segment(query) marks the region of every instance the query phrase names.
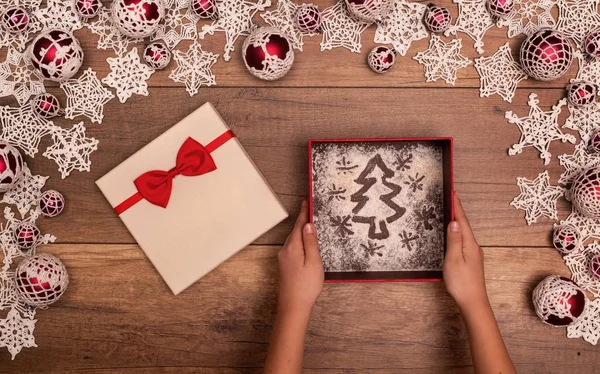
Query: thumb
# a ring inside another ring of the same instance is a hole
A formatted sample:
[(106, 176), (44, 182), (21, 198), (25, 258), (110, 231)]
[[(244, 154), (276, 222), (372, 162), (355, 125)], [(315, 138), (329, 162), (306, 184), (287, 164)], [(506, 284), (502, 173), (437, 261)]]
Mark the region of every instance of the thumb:
[(446, 257), (453, 260), (459, 260), (464, 261), (464, 258), (462, 249), (463, 245), (463, 241), (460, 224), (456, 221), (451, 221), (448, 226), (447, 233), (447, 244)]
[(321, 261), (321, 258), (318, 247), (318, 241), (316, 232), (315, 227), (312, 223), (308, 223), (304, 225), (302, 232), (303, 243), (305, 252), (305, 264), (315, 261)]

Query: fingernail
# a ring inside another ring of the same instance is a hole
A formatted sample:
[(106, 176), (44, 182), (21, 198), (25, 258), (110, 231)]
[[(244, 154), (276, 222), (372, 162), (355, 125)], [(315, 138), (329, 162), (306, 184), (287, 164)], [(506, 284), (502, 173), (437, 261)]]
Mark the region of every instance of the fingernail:
[(312, 223), (308, 223), (304, 226), (304, 230), (306, 234), (311, 234), (311, 235), (315, 233), (314, 225)]
[(459, 228), (459, 223), (456, 221), (452, 221), (450, 224), (450, 231), (453, 232), (459, 232), (460, 226)]

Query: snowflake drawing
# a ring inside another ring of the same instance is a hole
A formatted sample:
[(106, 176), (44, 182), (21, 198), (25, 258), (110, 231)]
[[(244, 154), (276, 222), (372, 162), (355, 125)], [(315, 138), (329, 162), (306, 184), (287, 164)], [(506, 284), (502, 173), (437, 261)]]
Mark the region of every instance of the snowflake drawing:
[(513, 38), (520, 34), (530, 35), (543, 28), (554, 28), (556, 23), (551, 13), (552, 8), (555, 6), (558, 0), (514, 0), (514, 10), (508, 18), (504, 20), (499, 20), (498, 26), (508, 26), (508, 37)]
[(574, 147), (575, 149), (572, 155), (564, 154), (558, 156), (559, 164), (565, 168), (565, 170), (561, 175), (558, 181), (559, 184), (568, 185), (572, 183), (573, 179), (585, 170), (592, 168), (600, 168), (600, 154), (593, 152), (588, 152), (585, 143), (580, 143)]
[(295, 19), (298, 5), (290, 0), (278, 0), (276, 9), (275, 10), (263, 12), (260, 16), (264, 19), (266, 23), (278, 29), (288, 36), (289, 41), (294, 49), (302, 51), (303, 45), (303, 39), (304, 35), (300, 29), (296, 26)]
[(410, 231), (403, 230), (399, 235), (401, 239), (402, 247), (402, 248), (406, 248), (409, 251), (416, 249), (417, 243), (417, 242), (419, 238), (417, 235)]
[(570, 115), (566, 120), (562, 128), (567, 128), (578, 131), (582, 142), (588, 143), (593, 134), (600, 126), (600, 104), (595, 102), (591, 104), (581, 107), (575, 107), (571, 105), (568, 105)]
[(376, 245), (378, 244), (371, 241), (367, 241), (367, 244), (360, 244), (360, 246), (364, 251), (365, 258), (366, 257), (372, 257), (376, 255), (380, 257), (384, 256), (380, 249), (384, 249), (384, 245)]
[(100, 11), (95, 22), (86, 24), (87, 28), (93, 33), (99, 36), (97, 44), (97, 48), (103, 50), (112, 49), (117, 56), (123, 56), (127, 51), (130, 44), (143, 42), (143, 39), (137, 39), (128, 37), (121, 34), (114, 26), (112, 22), (109, 10), (104, 7)]
[(577, 323), (567, 326), (567, 338), (582, 338), (589, 343), (593, 345), (597, 344), (600, 337), (600, 298), (596, 298), (595, 300), (589, 301), (582, 317)]
[(600, 279), (595, 278), (591, 273), (589, 264), (591, 259), (596, 255), (600, 255), (600, 245), (595, 240), (594, 242), (585, 247), (582, 251), (578, 251), (564, 256), (565, 262), (572, 274), (572, 280), (583, 289), (593, 294), (595, 298), (600, 297)]
[(429, 35), (422, 20), (427, 6), (420, 3), (408, 2), (405, 0), (396, 0), (394, 4), (393, 10), (378, 23), (374, 39), (374, 43), (387, 44), (391, 44), (399, 55), (405, 56), (413, 41), (424, 39)]
[(148, 84), (146, 82), (155, 71), (140, 61), (137, 48), (134, 48), (123, 57), (107, 58), (111, 71), (106, 77), (102, 79), (102, 82), (115, 89), (120, 102), (124, 103), (134, 94), (148, 96)]
[(56, 162), (59, 168), (63, 180), (74, 170), (89, 172), (91, 164), (90, 157), (91, 153), (97, 150), (98, 140), (86, 136), (82, 121), (68, 130), (57, 128), (52, 134), (53, 144), (46, 149), (43, 156)]
[(27, 102), (22, 106), (17, 108), (6, 106), (0, 108), (0, 124), (2, 129), (2, 133), (0, 139), (4, 140), (15, 146), (19, 147), (26, 154), (33, 158), (37, 154), (40, 141), (42, 137), (51, 133), (54, 127), (53, 122), (41, 118), (34, 113), (31, 106), (31, 102)]
[(405, 181), (404, 184), (408, 185), (412, 192), (416, 192), (418, 190), (422, 191), (423, 189), (423, 185), (422, 181), (426, 178), (425, 177), (424, 175), (419, 175), (419, 173), (415, 173), (417, 174), (413, 177), (414, 176), (409, 176), (409, 181)]
[(431, 222), (435, 222), (437, 215), (435, 214), (434, 207), (430, 207), (424, 206), (420, 211), (416, 210), (414, 213), (417, 224), (416, 229), (419, 230), (422, 228), (429, 231), (434, 228)]
[(167, 10), (164, 19), (159, 25), (156, 31), (152, 36), (152, 40), (163, 40), (169, 49), (173, 50), (182, 40), (194, 40), (197, 36), (196, 24), (199, 18), (189, 10), (189, 0), (165, 0), (165, 6)]
[(459, 11), (459, 15), (454, 26), (452, 26), (445, 32), (445, 36), (454, 35), (458, 32), (464, 33), (474, 40), (474, 47), (478, 53), (482, 54), (484, 52), (483, 47), (484, 46), (483, 37), (488, 30), (493, 26), (494, 22), (486, 6), (487, 1), (483, 0), (453, 0), (454, 3), (458, 4)]
[(32, 95), (36, 95), (45, 92), (43, 78), (33, 67), (24, 53), (19, 52), (12, 48), (8, 48), (5, 61), (0, 64), (0, 97), (12, 95), (16, 98), (19, 105), (23, 105)]
[(340, 216), (330, 217), (331, 226), (335, 227), (334, 235), (343, 238), (353, 235), (355, 231), (352, 231), (352, 225), (350, 221), (352, 217), (348, 215), (346, 216)]
[(529, 97), (528, 104), (531, 108), (527, 117), (519, 117), (511, 111), (506, 112), (505, 116), (509, 123), (514, 124), (518, 127), (521, 132), (521, 137), (518, 143), (513, 145), (508, 152), (511, 156), (522, 153), (523, 148), (533, 147), (539, 151), (545, 165), (549, 164), (551, 158), (551, 154), (548, 150), (550, 143), (555, 140), (560, 140), (563, 142), (575, 143), (575, 136), (568, 134), (564, 134), (560, 131), (557, 121), (562, 108), (567, 102), (565, 98), (561, 99), (557, 105), (553, 106), (551, 111), (545, 112), (539, 108), (539, 101), (536, 93), (531, 93)]
[(334, 5), (327, 8), (322, 12), (322, 16), (323, 22), (321, 27), (322, 31), (321, 51), (342, 47), (359, 54), (362, 46), (361, 41), (361, 34), (369, 25), (369, 23), (358, 21), (349, 14), (343, 1), (339, 1)]
[[(42, 23), (33, 15), (29, 20), (28, 26), (25, 31), (18, 33), (14, 33), (6, 32), (3, 28), (0, 33), (0, 49), (3, 47), (13, 48), (19, 51), (24, 51), (28, 42), (42, 29)], [(22, 2), (21, 5), (30, 11), (37, 9), (41, 1), (35, 3), (34, 5), (32, 1), (29, 5)], [(6, 7), (14, 5), (14, 1), (8, 1), (2, 6), (0, 6), (0, 14), (3, 14)]]
[(328, 202), (330, 202), (334, 200), (341, 201), (346, 199), (347, 198), (343, 195), (348, 191), (346, 189), (342, 187), (338, 187), (337, 188), (335, 184), (332, 184), (332, 186), (328, 187), (327, 195), (329, 196), (328, 198)]
[(494, 94), (499, 94), (506, 102), (511, 102), (519, 82), (528, 78), (522, 70), (519, 64), (514, 60), (508, 42), (500, 47), (498, 51), (489, 57), (482, 57), (475, 59), (474, 65), (480, 76), (480, 97), (488, 97)]
[(354, 169), (358, 168), (358, 165), (347, 159), (345, 155), (343, 155), (340, 160), (336, 160), (336, 168), (338, 172), (345, 175), (346, 174), (351, 174)]
[(0, 203), (10, 204), (14, 204), (20, 213), (22, 218), (28, 213), (31, 207), (36, 207), (41, 195), (41, 191), (45, 184), (48, 177), (32, 174), (27, 164), (24, 164), (23, 171), (23, 176), (15, 186), (5, 193), (0, 201)]
[(61, 83), (60, 86), (66, 94), (67, 102), (65, 109), (65, 118), (70, 119), (83, 115), (89, 118), (92, 122), (101, 123), (104, 116), (104, 105), (114, 98), (112, 92), (105, 88), (97, 77), (96, 72), (89, 68), (77, 79), (72, 79)]
[(395, 155), (395, 160), (393, 164), (398, 171), (405, 171), (410, 170), (411, 166), (411, 164), (413, 161), (413, 156), (412, 152), (407, 154), (399, 154)]
[(559, 0), (557, 4), (559, 12), (558, 15), (558, 22), (555, 28), (574, 40), (577, 46), (582, 46), (586, 36), (593, 31), (597, 30), (600, 26), (600, 14), (598, 14), (598, 8), (599, 0)]
[(454, 85), (456, 80), (456, 73), (458, 69), (467, 67), (472, 62), (467, 58), (460, 54), (462, 46), (461, 39), (455, 39), (446, 44), (439, 36), (432, 34), (430, 39), (429, 48), (423, 52), (419, 52), (413, 59), (424, 65), (426, 82), (436, 81), (442, 79), (449, 84)]
[(223, 57), (225, 61), (229, 61), (231, 52), (235, 50), (234, 44), (240, 35), (248, 35), (254, 26), (252, 19), (257, 12), (263, 10), (271, 5), (271, 0), (259, 0), (256, 2), (252, 2), (245, 0), (221, 0), (217, 2), (217, 10), (219, 17), (210, 25), (203, 26), (202, 30), (197, 36), (203, 40), (206, 34), (213, 35), (216, 31), (225, 32), (226, 40)]
[(217, 62), (218, 56), (219, 55), (203, 51), (199, 43), (194, 43), (189, 48), (186, 53), (177, 50), (173, 51), (173, 56), (177, 66), (168, 77), (175, 82), (185, 84), (187, 92), (192, 96), (196, 95), (201, 86), (209, 86), (216, 85), (215, 77), (210, 68)]
[(81, 19), (74, 10), (71, 1), (57, 0), (46, 0), (46, 8), (37, 10), (34, 14), (43, 24), (45, 30), (57, 29), (71, 32), (82, 28), (83, 26)]
[(517, 177), (517, 186), (519, 187), (520, 193), (510, 204), (517, 209), (526, 210), (525, 218), (528, 225), (536, 223), (538, 218), (543, 216), (555, 220), (557, 219), (556, 204), (557, 199), (564, 195), (564, 189), (560, 187), (550, 185), (548, 172), (540, 173), (536, 179), (531, 180), (521, 177)]
[(35, 343), (34, 331), (37, 320), (24, 318), (20, 314), (16, 309), (10, 309), (5, 319), (0, 319), (0, 347), (6, 347), (11, 354), (13, 360), (20, 351), (24, 348), (38, 347)]
[(591, 238), (600, 239), (600, 220), (595, 220), (584, 216), (574, 211), (564, 220), (560, 221), (560, 225), (566, 224), (570, 224), (577, 228), (581, 235), (581, 239), (583, 243)]

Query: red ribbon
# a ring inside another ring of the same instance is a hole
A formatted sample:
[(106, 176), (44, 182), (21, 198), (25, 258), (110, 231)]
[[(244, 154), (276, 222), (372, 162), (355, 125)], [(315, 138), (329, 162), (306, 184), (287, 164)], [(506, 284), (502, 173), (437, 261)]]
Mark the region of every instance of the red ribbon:
[(173, 180), (177, 175), (190, 176), (198, 176), (215, 171), (217, 167), (211, 155), (211, 153), (229, 140), (234, 137), (233, 132), (229, 130), (218, 137), (206, 146), (204, 146), (192, 138), (187, 138), (180, 148), (176, 158), (176, 166), (169, 171), (157, 170), (148, 171), (135, 179), (134, 183), (138, 192), (114, 208), (117, 214), (121, 214), (143, 199), (147, 200), (151, 204), (166, 208), (169, 202), (173, 187)]

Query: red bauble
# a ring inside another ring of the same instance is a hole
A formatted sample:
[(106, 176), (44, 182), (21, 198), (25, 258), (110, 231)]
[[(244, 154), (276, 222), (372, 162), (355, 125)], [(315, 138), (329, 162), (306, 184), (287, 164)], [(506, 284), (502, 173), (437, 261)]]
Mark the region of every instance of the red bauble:
[(590, 148), (594, 151), (598, 153), (600, 153), (600, 129), (598, 130), (596, 130), (591, 137), (590, 142)]
[(96, 16), (99, 12), (103, 5), (101, 0), (73, 0), (73, 7), (79, 16), (85, 18), (92, 18)]
[(67, 270), (61, 261), (56, 257), (47, 253), (41, 253), (30, 257), (22, 261), (15, 271), (15, 280), (18, 293), (21, 300), (30, 306), (39, 307), (45, 307), (57, 301), (63, 295), (67, 288), (69, 281)]
[(63, 210), (65, 206), (65, 200), (62, 194), (55, 190), (47, 190), (42, 193), (39, 203), (40, 210), (44, 216), (49, 217), (54, 217), (60, 214)]
[(505, 18), (510, 15), (510, 14), (514, 9), (514, 0), (487, 0), (488, 9), (493, 16), (500, 18)]
[(258, 78), (266, 80), (275, 80), (281, 78), (290, 70), (294, 60), (294, 53), (291, 45), (284, 33), (277, 29), (272, 27), (263, 27), (254, 31), (248, 36), (243, 45), (242, 51), (245, 64), (250, 73)]
[(448, 9), (444, 7), (440, 7), (432, 3), (427, 6), (427, 8), (425, 11), (423, 21), (426, 27), (432, 32), (436, 33), (440, 33), (446, 31), (450, 26), (452, 18)]
[(585, 49), (588, 54), (593, 57), (600, 57), (600, 31), (596, 31), (588, 35), (585, 40)]
[(297, 7), (296, 15), (296, 25), (300, 31), (310, 34), (318, 32), (322, 23), (322, 18), (321, 13), (317, 6), (310, 4), (302, 4)]
[(580, 249), (582, 248), (583, 244), (581, 240), (581, 235), (579, 231), (575, 226), (568, 224), (561, 225), (555, 225), (554, 229), (553, 238), (553, 243), (555, 247), (561, 254), (565, 255)]
[(0, 140), (0, 193), (3, 193), (9, 190), (22, 178), (23, 172), (23, 159), (19, 151), (8, 143)]
[(566, 326), (579, 321), (586, 307), (587, 299), (582, 289), (572, 281), (563, 277), (557, 276), (549, 276), (539, 283), (534, 290), (532, 297), (536, 313), (545, 323), (554, 326)]
[(593, 83), (585, 82), (576, 82), (568, 85), (567, 88), (567, 98), (570, 104), (577, 107), (580, 107), (588, 105), (592, 103), (596, 100), (597, 91), (596, 87)]
[(381, 74), (387, 72), (393, 65), (395, 61), (395, 54), (393, 50), (387, 47), (383, 46), (379, 46), (372, 49), (369, 54), (367, 59), (369, 67), (375, 72)]
[(195, 14), (201, 18), (208, 19), (216, 19), (218, 16), (218, 12), (216, 4), (216, 0), (191, 0), (189, 7), (191, 12)]
[(30, 17), (26, 10), (20, 7), (8, 7), (2, 15), (1, 20), (3, 28), (10, 33), (17, 34), (24, 32), (29, 26)]
[(143, 58), (146, 64), (150, 67), (154, 69), (164, 69), (168, 65), (171, 60), (172, 54), (164, 43), (160, 42), (153, 42), (145, 47), (143, 54)]
[(600, 219), (600, 168), (593, 168), (584, 171), (573, 180), (572, 186), (570, 191), (572, 204), (576, 211), (586, 217), (593, 219)]
[(82, 65), (83, 57), (83, 52), (77, 39), (71, 33), (60, 30), (52, 30), (41, 34), (34, 40), (29, 51), (31, 63), (44, 78), (54, 81), (59, 82), (72, 78), (77, 72)]
[(49, 119), (53, 118), (57, 116), (61, 113), (60, 104), (57, 98), (53, 95), (49, 93), (43, 93), (35, 96), (32, 100), (32, 109), (34, 113), (40, 117), (45, 119)]
[(14, 233), (16, 241), (21, 251), (28, 252), (35, 248), (37, 245), (40, 234), (39, 230), (35, 224), (27, 222), (23, 222), (16, 227)]
[(531, 35), (522, 43), (520, 51), (520, 59), (521, 65), (525, 73), (538, 80), (544, 81), (548, 81), (556, 79), (564, 75), (571, 65), (573, 58), (572, 48), (567, 38), (562, 34), (556, 31), (548, 29), (542, 29)]
[(165, 8), (163, 0), (114, 0), (112, 4), (111, 12), (113, 23), (118, 30), (123, 34), (132, 38), (144, 38), (149, 36), (154, 33), (159, 26), (160, 21), (164, 18), (165, 12)]
[(372, 23), (381, 19), (391, 12), (394, 5), (393, 0), (345, 0), (347, 7), (349, 13), (360, 21)]

